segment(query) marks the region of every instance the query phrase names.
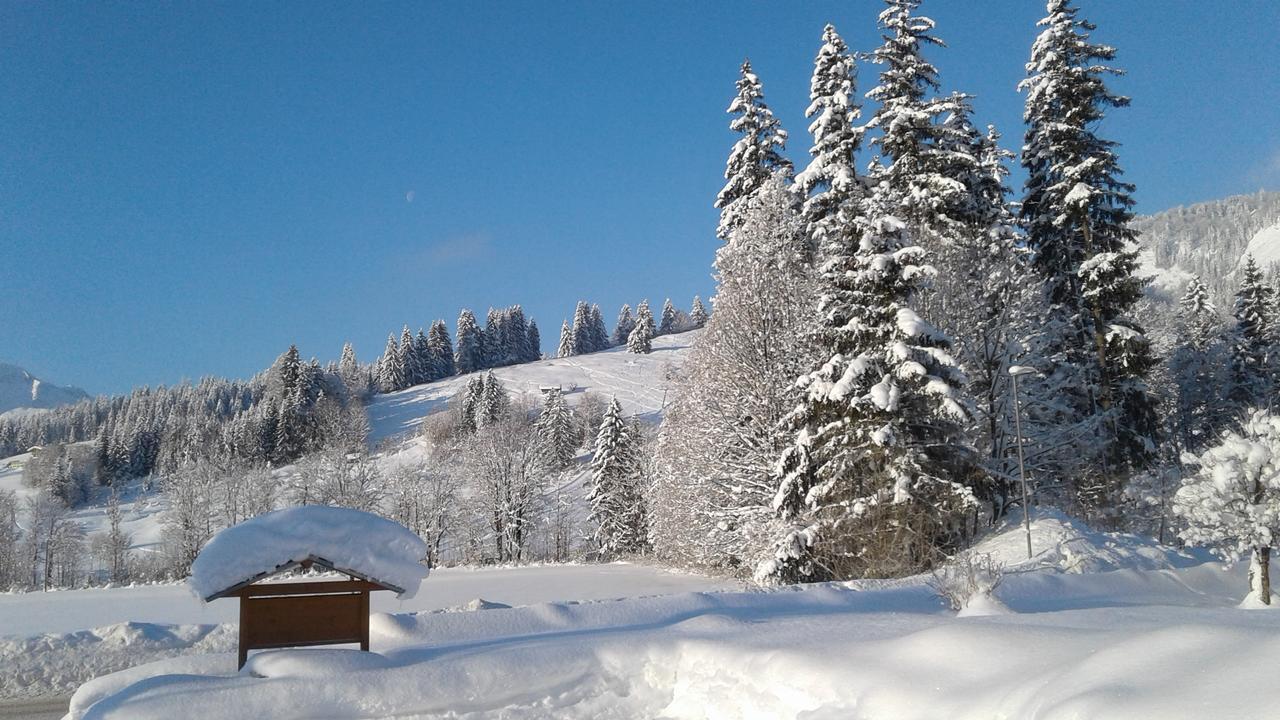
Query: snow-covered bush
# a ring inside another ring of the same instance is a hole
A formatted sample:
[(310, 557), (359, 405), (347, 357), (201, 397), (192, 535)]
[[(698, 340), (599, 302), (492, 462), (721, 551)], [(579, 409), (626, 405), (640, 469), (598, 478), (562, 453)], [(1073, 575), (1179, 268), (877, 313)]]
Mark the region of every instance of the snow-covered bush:
[(1187, 543), (1210, 546), (1223, 556), (1235, 560), (1247, 553), (1251, 554), (1250, 591), (1243, 604), (1271, 604), (1269, 561), (1274, 539), (1280, 531), (1280, 417), (1263, 410), (1252, 411), (1239, 430), (1225, 433), (1220, 443), (1197, 456), (1187, 455), (1183, 460), (1198, 467), (1198, 471), (1186, 478), (1174, 498), (1174, 511), (1188, 523), (1180, 535)]
[(958, 556), (933, 572), (927, 584), (955, 611), (962, 611), (979, 604), (984, 606), (998, 605), (999, 601), (995, 599), (994, 592), (1003, 580), (1004, 564), (996, 560), (990, 554), (969, 552)]

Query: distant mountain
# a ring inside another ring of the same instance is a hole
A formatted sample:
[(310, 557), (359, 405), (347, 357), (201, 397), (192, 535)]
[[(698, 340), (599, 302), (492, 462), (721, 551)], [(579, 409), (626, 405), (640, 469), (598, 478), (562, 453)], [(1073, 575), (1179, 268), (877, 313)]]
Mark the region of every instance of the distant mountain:
[(46, 409), (77, 402), (90, 396), (83, 390), (75, 387), (62, 387), (40, 380), (18, 366), (0, 363), (0, 413), (24, 408), (39, 409)]
[(1273, 278), (1280, 273), (1280, 192), (1258, 192), (1177, 208), (1135, 219), (1133, 225), (1141, 234), (1139, 241), (1144, 272), (1155, 276), (1149, 294), (1157, 301), (1176, 301), (1181, 295), (1189, 278), (1197, 274), (1209, 288), (1214, 300), (1222, 310), (1229, 310), (1238, 282), (1236, 272), (1245, 253), (1252, 253), (1260, 266)]

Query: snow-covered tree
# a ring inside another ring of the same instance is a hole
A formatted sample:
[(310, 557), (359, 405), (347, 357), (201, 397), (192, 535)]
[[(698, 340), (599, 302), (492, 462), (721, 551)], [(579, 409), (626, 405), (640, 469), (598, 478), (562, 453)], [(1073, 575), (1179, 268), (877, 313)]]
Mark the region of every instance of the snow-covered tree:
[(401, 363), (401, 356), (399, 346), (393, 333), (389, 334), (384, 353), (378, 364), (378, 383), (380, 392), (385, 393), (395, 392), (405, 387), (405, 377), (404, 368)]
[(523, 361), (526, 362), (533, 362), (538, 360), (542, 357), (540, 332), (537, 325), (536, 321), (530, 319), (528, 325), (526, 336), (525, 348), (527, 353)]
[(577, 354), (574, 339), (574, 334), (567, 320), (563, 321), (556, 356), (561, 358), (565, 357), (569, 357)]
[(1197, 452), (1217, 435), (1220, 428), (1232, 419), (1223, 394), (1223, 387), (1231, 387), (1227, 370), (1229, 353), (1223, 338), (1223, 323), (1217, 309), (1210, 299), (1207, 286), (1196, 276), (1192, 276), (1180, 301), (1177, 325), (1179, 340), (1169, 358), (1169, 370), (1176, 398), (1175, 416), (1173, 424), (1180, 451)]
[(419, 383), (423, 374), (423, 369), (420, 364), (414, 337), (406, 324), (402, 330), (398, 350), (397, 362), (402, 370), (402, 389)]
[(1044, 354), (1053, 370), (1035, 395), (1055, 399), (1048, 425), (1078, 439), (1074, 442), (1058, 442), (1057, 474), (1066, 476), (1071, 501), (1098, 515), (1116, 504), (1116, 495), (1126, 475), (1142, 470), (1151, 462), (1158, 440), (1154, 398), (1146, 387), (1146, 373), (1156, 364), (1142, 329), (1130, 317), (1142, 293), (1143, 280), (1136, 277), (1136, 251), (1130, 247), (1136, 233), (1130, 227), (1133, 185), (1122, 181), (1114, 142), (1100, 137), (1095, 132), (1107, 108), (1127, 106), (1129, 99), (1110, 92), (1104, 78), (1121, 72), (1102, 63), (1115, 59), (1115, 48), (1089, 42), (1094, 25), (1078, 17), (1069, 0), (1050, 0), (1020, 88), (1026, 95), (1024, 118), (1027, 125), (1021, 163), (1028, 174), (1020, 216), (1050, 308), (1043, 322)]
[(917, 314), (914, 307), (918, 286), (936, 271), (925, 263), (925, 254), (891, 210), (897, 199), (886, 185), (878, 186), (866, 203), (866, 214), (859, 218), (857, 245), (834, 241), (824, 246), (816, 345), (827, 359), (798, 381), (802, 399), (788, 419), (796, 431), (793, 444), (784, 451), (777, 465), (778, 488), (772, 503), (786, 525), (771, 557), (755, 570), (759, 581), (778, 582), (907, 574), (931, 566), (958, 543), (961, 524), (974, 496), (962, 483), (970, 453), (960, 434), (970, 416), (961, 392), (965, 379), (948, 350), (950, 340)]
[(595, 526), (595, 540), (606, 557), (642, 551), (645, 546), (647, 532), (642, 523), (644, 499), (640, 488), (638, 459), (635, 452), (633, 432), (623, 418), (620, 403), (614, 397), (609, 405), (597, 435), (591, 466), (592, 474), (589, 482), (587, 499), (590, 506), (590, 519)]
[(813, 360), (805, 340), (815, 315), (814, 271), (808, 261), (808, 237), (796, 198), (782, 177), (776, 177), (761, 188), (744, 206), (743, 223), (716, 253), (717, 291), (713, 301), (715, 310), (684, 363), (658, 434), (650, 510), (651, 536), (655, 552), (669, 562), (746, 576), (769, 553), (774, 529), (772, 466), (792, 435), (779, 423), (799, 399), (793, 382)]
[(612, 346), (620, 346), (625, 345), (630, 334), (635, 326), (635, 322), (632, 316), (631, 309), (629, 304), (624, 304), (619, 312), (611, 339)]
[(349, 395), (359, 400), (364, 398), (368, 393), (367, 376), (361, 368), (351, 342), (346, 342), (343, 346), (338, 368), (339, 376)]
[(708, 319), (705, 308), (699, 296), (695, 295), (692, 302), (689, 316), (689, 320), (691, 329), (697, 329), (705, 326)]
[(454, 363), (458, 374), (467, 374), (484, 369), (484, 360), (483, 335), (474, 314), (468, 309), (463, 309), (459, 315), (456, 326), (456, 347)]
[(572, 462), (581, 441), (576, 422), (558, 386), (545, 393), (543, 407), (536, 424), (550, 467), (557, 470), (566, 467)]
[(639, 354), (646, 354), (652, 352), (652, 341), (656, 330), (654, 320), (647, 301), (643, 300), (637, 307), (636, 323), (627, 340), (627, 351)]
[(579, 301), (576, 306), (572, 328), (574, 354), (587, 354), (595, 351), (594, 340), (591, 324), (590, 306), (585, 301)]
[(598, 304), (592, 304), (589, 313), (589, 335), (591, 339), (592, 352), (598, 352), (609, 348), (609, 335)]
[(1261, 407), (1269, 404), (1275, 372), (1275, 340), (1272, 320), (1275, 292), (1265, 281), (1252, 255), (1246, 255), (1241, 272), (1241, 284), (1236, 296), (1233, 312), (1235, 324), (1231, 353), (1231, 379), (1229, 397), (1239, 407)]
[(657, 333), (659, 335), (665, 335), (674, 333), (679, 330), (679, 317), (676, 309), (668, 297), (664, 302), (661, 314), (660, 322)]
[(810, 152), (812, 159), (807, 167), (795, 177), (795, 187), (804, 197), (804, 211), (813, 248), (820, 247), (833, 234), (846, 232), (865, 191), (856, 169), (857, 156), (865, 130), (856, 123), (862, 114), (856, 93), (857, 70), (854, 56), (831, 24), (824, 28), (821, 47), (815, 60), (810, 89), (810, 103), (805, 116), (812, 119), (809, 130), (814, 139)]
[(1280, 536), (1280, 418), (1262, 410), (1254, 410), (1239, 430), (1226, 432), (1219, 443), (1197, 456), (1186, 456), (1199, 468), (1185, 479), (1174, 500), (1175, 511), (1186, 521), (1187, 527), (1180, 534), (1187, 543), (1211, 546), (1228, 558), (1237, 559), (1247, 552), (1251, 557), (1249, 594), (1245, 603), (1271, 604), (1269, 565), (1274, 539)]
[(453, 376), (456, 372), (453, 345), (444, 320), (435, 320), (428, 331), (428, 346), (432, 381)]
[(717, 234), (719, 238), (727, 241), (733, 231), (740, 223), (739, 204), (776, 172), (781, 171), (789, 175), (792, 171), (792, 163), (783, 155), (787, 134), (764, 101), (762, 86), (758, 78), (753, 72), (749, 61), (744, 61), (737, 85), (737, 94), (726, 112), (735, 116), (729, 128), (742, 136), (735, 144), (730, 153), (724, 175), (727, 182), (717, 197), (715, 208), (722, 210)]

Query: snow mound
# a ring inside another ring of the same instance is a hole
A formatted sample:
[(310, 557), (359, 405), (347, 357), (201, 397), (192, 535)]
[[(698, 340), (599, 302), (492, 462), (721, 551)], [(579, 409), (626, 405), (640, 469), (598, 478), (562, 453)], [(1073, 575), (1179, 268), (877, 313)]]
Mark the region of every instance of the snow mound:
[(198, 596), (207, 601), (214, 595), (248, 580), (266, 575), (294, 563), (315, 559), (335, 569), (400, 589), (399, 598), (412, 598), (429, 571), (422, 561), (428, 550), (426, 543), (405, 527), (367, 512), (344, 508), (317, 506), (303, 506), (272, 512), (246, 521), (220, 532), (205, 545), (192, 565), (191, 587)]
[(1021, 513), (1014, 511), (991, 534), (975, 545), (971, 552), (985, 554), (1008, 566), (1051, 568), (1070, 573), (1090, 573), (1125, 569), (1144, 570), (1159, 570), (1190, 567), (1212, 559), (1207, 552), (1181, 550), (1160, 544), (1146, 537), (1125, 533), (1098, 532), (1081, 521), (1053, 508), (1036, 508), (1032, 516), (1031, 529), (1033, 558), (1027, 559), (1026, 538)]

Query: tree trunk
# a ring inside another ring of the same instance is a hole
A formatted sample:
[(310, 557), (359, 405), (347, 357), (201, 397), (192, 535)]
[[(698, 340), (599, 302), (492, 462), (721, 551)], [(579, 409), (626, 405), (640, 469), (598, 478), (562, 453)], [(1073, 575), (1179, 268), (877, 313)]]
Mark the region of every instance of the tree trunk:
[(1250, 587), (1250, 595), (1256, 595), (1263, 604), (1271, 605), (1271, 590), (1269, 572), (1269, 567), (1271, 547), (1256, 547), (1253, 554), (1249, 573)]

